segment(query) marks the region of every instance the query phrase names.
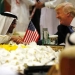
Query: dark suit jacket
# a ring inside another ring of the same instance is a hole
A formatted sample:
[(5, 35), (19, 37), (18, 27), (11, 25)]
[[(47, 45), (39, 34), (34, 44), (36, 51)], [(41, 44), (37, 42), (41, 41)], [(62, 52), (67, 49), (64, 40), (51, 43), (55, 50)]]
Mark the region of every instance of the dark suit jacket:
[(59, 25), (57, 29), (58, 30), (56, 34), (57, 36), (58, 34), (58, 44), (63, 43), (65, 43), (65, 39), (67, 34), (70, 33), (71, 33), (68, 27), (64, 25)]
[[(65, 43), (66, 36), (69, 32), (71, 34), (69, 27), (68, 27), (64, 25), (59, 25), (57, 28), (58, 32), (57, 30), (57, 34), (56, 32), (55, 35), (58, 35), (58, 44)], [(36, 43), (39, 45), (42, 45), (42, 40), (40, 40)], [(75, 31), (75, 27), (71, 27), (74, 28), (73, 30)]]

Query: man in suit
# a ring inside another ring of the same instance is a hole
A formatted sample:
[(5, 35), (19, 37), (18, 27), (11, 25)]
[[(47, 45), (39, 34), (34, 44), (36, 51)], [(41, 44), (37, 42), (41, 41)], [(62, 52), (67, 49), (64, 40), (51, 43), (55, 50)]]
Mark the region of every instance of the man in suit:
[(63, 43), (65, 43), (65, 40), (67, 33), (71, 33), (75, 31), (74, 30), (75, 22), (74, 24), (75, 18), (75, 9), (71, 3), (67, 2), (66, 3), (62, 3), (58, 5), (55, 9), (57, 14), (56, 15), (56, 16), (59, 20), (61, 25), (58, 26), (58, 30), (56, 34), (58, 35), (58, 44)]
[(64, 25), (59, 25), (57, 28), (58, 31), (57, 32), (55, 35), (58, 35), (58, 44), (65, 43), (65, 40), (67, 33), (71, 33), (68, 27)]
[(65, 43), (65, 39), (67, 34), (69, 33), (73, 33), (71, 32), (75, 31), (75, 27), (74, 29), (75, 25), (75, 10), (74, 6), (70, 3), (68, 2), (63, 3), (60, 4), (55, 8), (56, 12), (56, 17), (59, 19), (60, 23), (60, 24), (57, 29), (58, 29), (57, 33), (55, 34), (58, 35), (58, 44)]

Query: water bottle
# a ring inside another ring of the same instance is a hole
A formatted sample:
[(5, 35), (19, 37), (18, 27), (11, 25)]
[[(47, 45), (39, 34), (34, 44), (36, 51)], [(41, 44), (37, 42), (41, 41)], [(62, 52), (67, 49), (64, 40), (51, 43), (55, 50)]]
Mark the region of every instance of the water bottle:
[(48, 44), (49, 43), (48, 39), (49, 41), (49, 37), (48, 28), (43, 28), (43, 37), (42, 44)]

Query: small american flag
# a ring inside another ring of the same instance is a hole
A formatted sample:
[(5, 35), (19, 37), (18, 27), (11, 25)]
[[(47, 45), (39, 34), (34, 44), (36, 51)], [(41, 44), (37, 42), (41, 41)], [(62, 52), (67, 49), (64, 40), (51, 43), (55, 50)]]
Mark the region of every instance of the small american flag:
[(28, 27), (28, 29), (26, 31), (25, 35), (23, 39), (23, 41), (25, 44), (29, 44), (31, 42), (37, 42), (39, 38), (39, 35), (33, 23), (32, 22), (31, 20)]

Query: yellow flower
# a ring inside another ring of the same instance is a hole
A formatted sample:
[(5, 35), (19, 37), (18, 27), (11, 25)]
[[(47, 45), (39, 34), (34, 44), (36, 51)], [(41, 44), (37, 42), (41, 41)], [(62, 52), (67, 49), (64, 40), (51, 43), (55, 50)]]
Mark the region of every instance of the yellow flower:
[(0, 45), (0, 48), (3, 48), (8, 51), (16, 50), (18, 47), (17, 45), (11, 45), (7, 44), (9, 45), (4, 44), (2, 45)]
[(27, 48), (27, 45), (26, 47), (23, 43), (21, 46), (23, 48)]

